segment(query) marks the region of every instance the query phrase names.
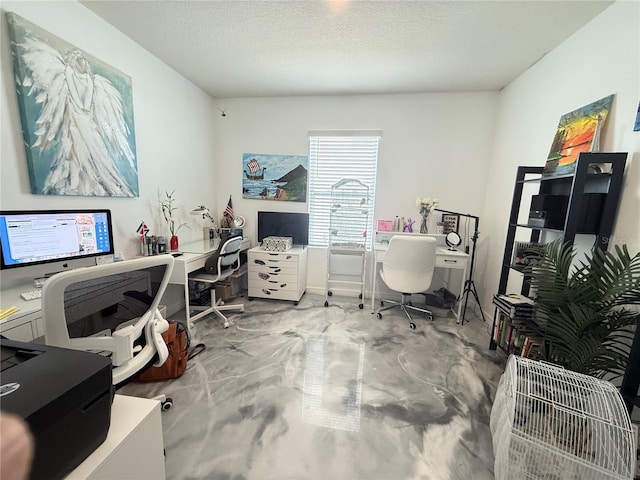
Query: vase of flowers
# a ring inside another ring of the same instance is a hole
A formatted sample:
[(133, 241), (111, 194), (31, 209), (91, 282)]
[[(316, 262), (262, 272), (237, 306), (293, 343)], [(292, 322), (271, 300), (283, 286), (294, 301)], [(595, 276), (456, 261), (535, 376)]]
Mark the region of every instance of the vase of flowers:
[(416, 198), (416, 205), (419, 209), (419, 212), (421, 216), (421, 220), (420, 233), (424, 234), (428, 233), (428, 219), (431, 212), (439, 203), (438, 198)]
[(178, 237), (177, 235), (179, 230), (184, 226), (188, 226), (187, 223), (178, 223), (174, 218), (174, 212), (178, 209), (174, 205), (175, 196), (174, 195), (175, 190), (170, 193), (165, 191), (165, 197), (160, 202), (160, 204), (163, 216), (168, 225), (171, 236), (170, 237), (170, 249), (173, 251), (178, 250), (179, 246)]

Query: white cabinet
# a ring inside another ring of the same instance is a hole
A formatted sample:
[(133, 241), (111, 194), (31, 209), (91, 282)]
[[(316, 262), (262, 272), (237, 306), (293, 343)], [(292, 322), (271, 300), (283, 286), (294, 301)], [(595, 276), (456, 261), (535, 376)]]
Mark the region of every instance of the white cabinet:
[(249, 250), (248, 255), (248, 298), (268, 298), (293, 301), (296, 305), (306, 290), (307, 274), (307, 248), (302, 246), (295, 246), (285, 252), (275, 252), (265, 250), (261, 247), (255, 247)]
[(86, 479), (98, 480), (127, 479), (165, 479), (164, 449), (160, 403), (157, 400), (119, 395), (115, 395), (111, 412), (111, 423), (106, 440), (86, 459), (67, 476), (65, 480)]
[(41, 311), (36, 313), (32, 313), (15, 317), (12, 316), (8, 318), (6, 322), (3, 321), (0, 325), (0, 334), (12, 340), (28, 342), (33, 341), (34, 339), (44, 335), (44, 330), (42, 326), (42, 322)]

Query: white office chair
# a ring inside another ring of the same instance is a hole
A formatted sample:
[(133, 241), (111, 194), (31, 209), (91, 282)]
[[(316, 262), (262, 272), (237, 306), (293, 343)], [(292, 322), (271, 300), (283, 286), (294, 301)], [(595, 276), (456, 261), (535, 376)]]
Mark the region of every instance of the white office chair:
[[(214, 284), (229, 277), (239, 269), (240, 265), (240, 256), (239, 258), (242, 237), (236, 236), (221, 241), (221, 246), (218, 251), (208, 259), (202, 272), (190, 276), (190, 280)], [(216, 300), (215, 295), (215, 289), (213, 285), (210, 290), (211, 294), (211, 306), (190, 306), (195, 310), (209, 310), (222, 320), (224, 328), (229, 328), (229, 323), (228, 318), (221, 312), (226, 311), (235, 311), (244, 312), (244, 304), (225, 305), (222, 300)]]
[[(168, 329), (168, 324), (158, 309), (160, 300), (169, 281), (174, 262), (174, 258), (168, 254), (76, 269), (56, 274), (47, 280), (42, 290), (42, 310), (46, 345), (94, 352), (111, 357), (113, 367), (113, 385), (117, 388), (151, 365), (162, 366), (168, 355), (168, 350), (161, 334)], [(166, 409), (163, 397), (159, 397)]]
[[(406, 235), (396, 235), (391, 238), (387, 251), (384, 256), (380, 276), (390, 289), (401, 293), (402, 297), (400, 302), (385, 299), (381, 300), (381, 307), (378, 311), (377, 318), (382, 318), (381, 312), (391, 308), (400, 307), (410, 321), (409, 325), (411, 329), (417, 328), (408, 310), (417, 311), (428, 315), (431, 320), (433, 319), (432, 313), (426, 309), (413, 306), (408, 298), (411, 294), (424, 292), (430, 287), (434, 271), (436, 254), (436, 239), (431, 237)], [(385, 301), (392, 305), (384, 306)]]

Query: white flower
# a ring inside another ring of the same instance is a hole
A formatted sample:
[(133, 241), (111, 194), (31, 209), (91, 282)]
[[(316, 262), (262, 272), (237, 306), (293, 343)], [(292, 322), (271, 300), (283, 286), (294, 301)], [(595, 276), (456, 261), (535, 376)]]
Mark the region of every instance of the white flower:
[(436, 198), (418, 198), (416, 201), (416, 205), (419, 209), (420, 214), (424, 216), (429, 215), (432, 210), (439, 204), (439, 200)]

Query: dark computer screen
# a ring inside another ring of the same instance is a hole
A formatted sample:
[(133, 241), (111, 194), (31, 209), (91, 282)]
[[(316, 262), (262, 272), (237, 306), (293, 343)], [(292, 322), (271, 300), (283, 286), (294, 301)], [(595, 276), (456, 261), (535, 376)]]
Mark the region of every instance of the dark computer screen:
[(34, 210), (32, 211), (0, 211), (0, 265), (2, 269), (19, 267), (112, 254), (114, 253), (112, 224), (110, 210)]
[(292, 237), (293, 244), (298, 245), (308, 245), (309, 241), (309, 213), (272, 212), (258, 211), (258, 242), (262, 242), (264, 238), (271, 236)]

